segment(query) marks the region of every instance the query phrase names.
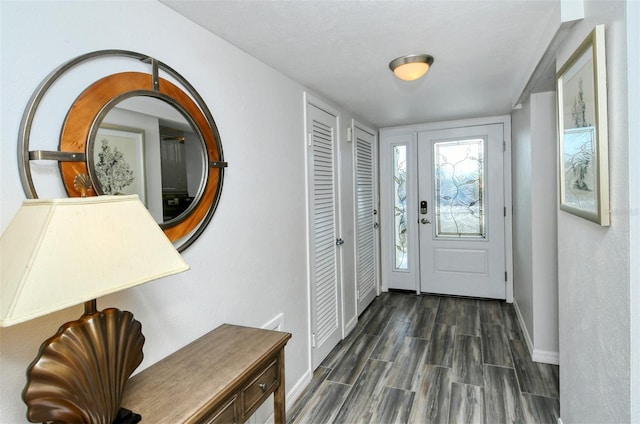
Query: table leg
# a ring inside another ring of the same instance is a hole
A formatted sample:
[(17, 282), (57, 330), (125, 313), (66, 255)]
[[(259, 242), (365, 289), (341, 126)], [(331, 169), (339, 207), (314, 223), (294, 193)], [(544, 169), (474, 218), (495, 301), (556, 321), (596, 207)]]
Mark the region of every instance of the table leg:
[(278, 366), (278, 378), (279, 384), (277, 388), (274, 393), (274, 424), (286, 424), (286, 401), (285, 384), (284, 361), (284, 348), (279, 351)]

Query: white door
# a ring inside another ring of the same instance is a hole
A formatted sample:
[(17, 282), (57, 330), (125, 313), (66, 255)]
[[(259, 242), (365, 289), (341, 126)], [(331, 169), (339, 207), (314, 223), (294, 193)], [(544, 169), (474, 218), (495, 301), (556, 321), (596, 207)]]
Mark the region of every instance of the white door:
[(336, 142), (337, 114), (330, 112), (315, 104), (307, 103), (306, 110), (307, 152), (309, 207), (309, 249), (311, 309), (312, 355), (313, 370), (316, 368), (341, 339), (341, 320), (339, 262), (337, 239), (338, 220), (336, 172), (337, 157)]
[(378, 218), (376, 190), (376, 137), (374, 131), (363, 126), (356, 124), (354, 129), (355, 169), (355, 195), (356, 217), (355, 221), (356, 241), (355, 246), (356, 268), (357, 302), (357, 314), (360, 315), (372, 301), (378, 293)]
[(506, 295), (504, 176), (503, 124), (487, 125), (441, 130), (426, 131), (418, 133), (418, 208), (420, 264), (420, 292), (504, 299)]

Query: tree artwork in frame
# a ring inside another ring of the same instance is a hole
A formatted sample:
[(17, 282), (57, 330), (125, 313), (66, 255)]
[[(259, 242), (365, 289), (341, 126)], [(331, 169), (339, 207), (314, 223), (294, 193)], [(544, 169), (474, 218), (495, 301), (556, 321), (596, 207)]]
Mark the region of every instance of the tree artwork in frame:
[(558, 124), (560, 183), (560, 209), (604, 226), (610, 226), (608, 159), (607, 114), (606, 78), (604, 26), (599, 24), (583, 42), (557, 73)]
[(137, 194), (142, 202), (146, 207), (146, 189), (144, 159), (144, 130), (113, 125), (103, 125), (98, 129), (93, 150), (93, 160), (95, 175), (99, 184), (101, 194), (112, 195), (124, 195)]

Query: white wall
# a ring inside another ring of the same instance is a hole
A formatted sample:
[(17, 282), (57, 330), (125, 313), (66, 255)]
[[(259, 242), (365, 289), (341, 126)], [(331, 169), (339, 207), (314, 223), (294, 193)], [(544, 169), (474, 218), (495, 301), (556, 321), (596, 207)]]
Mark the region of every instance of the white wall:
[(514, 111), (512, 115), (512, 171), (513, 201), (513, 259), (514, 275), (513, 279), (514, 305), (518, 313), (522, 328), (529, 335), (533, 335), (533, 287), (532, 234), (532, 216), (533, 212), (531, 191), (532, 187), (532, 166), (531, 113), (530, 102), (528, 98), (522, 105), (522, 109)]
[(511, 149), (513, 192), (513, 299), (514, 305), (517, 309), (523, 330), (528, 334), (533, 334), (533, 270), (531, 234), (533, 230), (532, 222), (533, 211), (531, 189), (532, 184), (531, 155), (532, 144), (531, 137), (531, 103), (529, 99), (521, 105), (522, 109), (514, 111), (511, 115), (512, 134)]
[(516, 110), (512, 115), (514, 140), (512, 145), (514, 201), (514, 301), (533, 360), (557, 364), (559, 360), (558, 355), (557, 244), (556, 135), (555, 112), (555, 92), (531, 94), (520, 110)]
[(629, 188), (629, 121), (637, 125), (638, 117), (628, 115), (626, 3), (619, 1), (589, 1), (584, 4), (585, 19), (575, 25), (558, 50), (557, 67), (561, 67), (581, 42), (597, 24), (605, 24), (608, 101), (610, 191), (612, 208), (611, 227), (605, 228), (562, 211), (558, 213), (560, 341), (560, 390), (561, 416), (565, 423), (618, 423), (631, 422), (630, 381), (640, 378), (630, 373), (630, 331), (631, 325), (630, 290), (639, 283), (630, 281), (630, 259), (629, 236), (630, 227)]
[(534, 278), (533, 293), (536, 313), (533, 337), (533, 360), (558, 364), (558, 306), (557, 212), (557, 140), (555, 106), (556, 98), (555, 92), (531, 94), (532, 123), (531, 131), (533, 143), (532, 156), (532, 166), (536, 182), (532, 188), (532, 206), (535, 211), (532, 224), (533, 264), (533, 274)]
[[(631, 307), (631, 365), (630, 369), (631, 381), (631, 422), (640, 423), (640, 184), (629, 184), (630, 210), (630, 237), (631, 277), (630, 281), (631, 289), (630, 303)], [(636, 94), (628, 96), (629, 138), (629, 181), (640, 181), (640, 167), (637, 166), (640, 161), (640, 118), (640, 65), (640, 58), (637, 53), (640, 49), (640, 2), (627, 2), (627, 37), (628, 92)]]
[[(2, 2), (0, 6), (1, 22), (1, 69), (0, 230), (6, 227), (25, 197), (20, 183), (15, 152), (20, 120), (27, 101), (39, 83), (57, 66), (81, 54), (100, 49), (123, 49), (136, 51), (155, 57), (178, 71), (199, 91), (212, 112), (220, 133), (228, 166), (218, 210), (204, 233), (183, 255), (191, 267), (190, 271), (98, 300), (98, 308), (115, 307), (132, 311), (141, 322), (146, 339), (143, 369), (224, 322), (261, 327), (280, 313), (284, 313), (284, 330), (294, 334), (286, 349), (286, 386), (289, 393), (299, 391), (310, 377), (308, 304), (303, 99), (303, 87), (154, 1), (126, 2)], [(1, 423), (24, 422), (26, 409), (20, 397), (25, 381), (25, 371), (43, 341), (52, 335), (62, 323), (78, 318), (82, 307), (75, 307), (33, 321), (0, 330)], [(58, 116), (41, 115), (35, 118), (43, 122), (39, 135), (56, 141), (66, 109), (60, 106)], [(63, 193), (54, 173), (45, 169), (39, 187), (54, 193)], [(353, 265), (346, 268), (343, 282), (354, 282)], [(345, 307), (345, 320), (351, 320), (356, 311), (355, 304)], [(343, 219), (344, 234), (352, 234), (350, 219)], [(354, 117), (343, 111), (341, 128)], [(343, 170), (351, 160), (347, 150)], [(356, 289), (347, 286), (346, 291), (351, 293)]]

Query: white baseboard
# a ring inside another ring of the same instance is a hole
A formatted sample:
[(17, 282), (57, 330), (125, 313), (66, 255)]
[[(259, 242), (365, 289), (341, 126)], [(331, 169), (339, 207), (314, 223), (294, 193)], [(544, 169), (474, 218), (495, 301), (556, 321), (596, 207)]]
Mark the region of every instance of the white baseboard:
[(519, 324), (525, 340), (529, 353), (531, 354), (533, 350), (533, 345), (531, 337), (526, 326), (522, 315), (519, 308), (516, 300), (514, 298), (513, 304), (518, 320)]
[(559, 352), (547, 351), (538, 349), (534, 349), (531, 355), (534, 362), (538, 362), (556, 365), (559, 365)]
[(286, 406), (288, 410), (295, 402), (300, 396), (312, 380), (313, 374), (312, 370), (308, 370), (304, 374), (293, 386), (288, 392), (286, 396)]
[(343, 339), (347, 337), (356, 327), (358, 322), (358, 318), (359, 317), (355, 316), (345, 325), (344, 331), (342, 337)]
[(539, 349), (535, 349), (533, 345), (532, 339), (525, 324), (523, 317), (520, 311), (517, 303), (515, 298), (513, 304), (527, 347), (530, 355), (533, 361), (536, 362), (546, 363), (555, 365), (559, 365), (559, 352), (547, 351)]

